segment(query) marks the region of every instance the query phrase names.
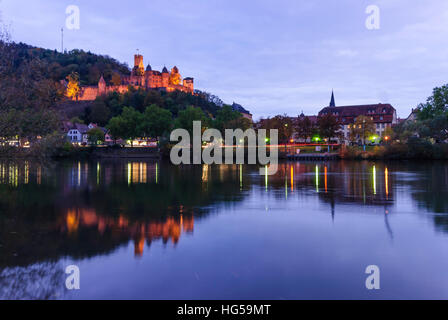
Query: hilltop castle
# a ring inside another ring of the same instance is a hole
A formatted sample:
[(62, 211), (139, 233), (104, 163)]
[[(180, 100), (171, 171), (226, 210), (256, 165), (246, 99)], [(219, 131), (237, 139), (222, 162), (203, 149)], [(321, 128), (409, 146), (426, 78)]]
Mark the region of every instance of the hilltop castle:
[(77, 98), (73, 99), (80, 101), (90, 101), (94, 100), (99, 96), (114, 92), (124, 93), (128, 91), (130, 85), (139, 88), (164, 90), (170, 92), (177, 90), (192, 94), (194, 93), (194, 79), (190, 77), (183, 79), (183, 81), (178, 69), (175, 65), (170, 72), (165, 66), (161, 72), (153, 70), (149, 64), (145, 69), (142, 55), (136, 54), (134, 57), (134, 66), (130, 76), (122, 76), (121, 80), (122, 84), (120, 85), (107, 85), (103, 77), (101, 77), (98, 83), (98, 86), (91, 86), (81, 87)]

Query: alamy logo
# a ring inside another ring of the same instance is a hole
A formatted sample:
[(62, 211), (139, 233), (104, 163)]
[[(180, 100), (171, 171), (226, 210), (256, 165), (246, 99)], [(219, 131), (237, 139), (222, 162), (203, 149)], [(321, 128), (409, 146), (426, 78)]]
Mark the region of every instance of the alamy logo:
[(78, 266), (74, 265), (66, 266), (65, 273), (69, 275), (66, 279), (65, 284), (67, 289), (70, 290), (79, 290), (80, 288), (80, 270)]
[(364, 273), (369, 274), (365, 282), (366, 287), (369, 291), (374, 289), (376, 290), (380, 289), (380, 270), (378, 266), (374, 265), (368, 265)]
[(380, 8), (376, 5), (369, 5), (366, 9), (365, 13), (369, 15), (365, 21), (365, 25), (368, 30), (376, 30), (380, 29)]
[(67, 14), (66, 23), (66, 28), (69, 30), (79, 30), (80, 28), (80, 10), (78, 6), (76, 5), (69, 5), (66, 9), (66, 16)]
[[(170, 155), (171, 162), (176, 165), (183, 164), (223, 164), (223, 149), (224, 151), (224, 164), (245, 164), (245, 155), (247, 150), (247, 164), (257, 164), (257, 159), (259, 164), (265, 166), (269, 165), (268, 169), (260, 169), (260, 175), (272, 175), (276, 173), (278, 168), (278, 130), (274, 129), (269, 130), (269, 139), (265, 129), (261, 129), (256, 132), (253, 128), (245, 131), (238, 129), (225, 129), (225, 141), (220, 131), (216, 129), (207, 129), (202, 133), (201, 121), (193, 121), (193, 138), (186, 129), (177, 129), (173, 131), (170, 136), (170, 140), (178, 142), (172, 149)], [(271, 142), (268, 155), (267, 141)], [(234, 148), (237, 153), (234, 155)], [(202, 143), (206, 143), (205, 147)]]

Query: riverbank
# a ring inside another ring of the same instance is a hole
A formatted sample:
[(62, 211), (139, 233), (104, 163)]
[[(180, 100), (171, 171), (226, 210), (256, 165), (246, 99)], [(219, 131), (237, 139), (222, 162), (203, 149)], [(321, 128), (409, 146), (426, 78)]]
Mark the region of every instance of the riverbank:
[(55, 160), (66, 159), (85, 159), (118, 158), (142, 158), (157, 159), (161, 157), (161, 154), (157, 148), (127, 147), (124, 148), (120, 147), (96, 147), (93, 146), (89, 147), (60, 148), (51, 153), (40, 153), (35, 150), (28, 148), (4, 147), (0, 149), (0, 158), (7, 159), (29, 159), (50, 158)]
[[(341, 146), (337, 149), (333, 148), (330, 152), (319, 152), (308, 150), (298, 153), (293, 150), (288, 148), (286, 152), (280, 148), (278, 154), (278, 158), (282, 160), (286, 159), (295, 161), (306, 160), (336, 160), (340, 159), (351, 160), (448, 160), (448, 144), (434, 144), (424, 141), (414, 141), (409, 143), (393, 143), (388, 145), (376, 146), (367, 146), (365, 152), (362, 146)], [(158, 148), (140, 147), (120, 147), (116, 146), (104, 147), (97, 147), (93, 146), (85, 147), (74, 147), (70, 145), (70, 147), (64, 146), (53, 149), (51, 151), (40, 148), (34, 148), (0, 147), (0, 158), (7, 159), (85, 159), (118, 158), (146, 158), (150, 159), (169, 158), (170, 154), (170, 149), (166, 148), (162, 150)], [(247, 159), (247, 148), (245, 151), (245, 159)], [(322, 149), (326, 151), (326, 147)]]
[(342, 159), (357, 160), (374, 160), (378, 159), (383, 160), (448, 160), (448, 144), (445, 143), (441, 144), (433, 144), (429, 142), (416, 140), (405, 143), (393, 143), (388, 145), (378, 146), (370, 146), (364, 151), (362, 147), (356, 146), (342, 146), (339, 152), (339, 157)]

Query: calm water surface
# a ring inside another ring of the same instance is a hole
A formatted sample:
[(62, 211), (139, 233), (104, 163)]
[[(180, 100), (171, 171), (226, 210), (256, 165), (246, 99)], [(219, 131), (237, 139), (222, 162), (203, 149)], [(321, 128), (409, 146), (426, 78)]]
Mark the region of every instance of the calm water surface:
[[(7, 299), (349, 299), (448, 299), (448, 163), (374, 162), (283, 163), (275, 176), (265, 177), (258, 174), (258, 168), (250, 166), (174, 166), (161, 162), (133, 161), (71, 162), (44, 165), (25, 162), (0, 162), (0, 299)], [(72, 264), (79, 266), (81, 273), (81, 289), (76, 291), (65, 290), (65, 267)], [(368, 291), (365, 287), (365, 268), (372, 264), (381, 267), (381, 290)]]

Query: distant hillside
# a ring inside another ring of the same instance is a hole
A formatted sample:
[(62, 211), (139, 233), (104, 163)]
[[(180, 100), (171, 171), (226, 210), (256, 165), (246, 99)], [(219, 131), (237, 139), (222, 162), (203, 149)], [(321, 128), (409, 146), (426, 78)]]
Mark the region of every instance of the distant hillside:
[(25, 61), (29, 61), (37, 58), (48, 64), (48, 78), (58, 81), (66, 78), (72, 72), (77, 72), (80, 76), (80, 81), (81, 85), (96, 85), (102, 74), (107, 82), (111, 82), (113, 75), (126, 75), (130, 74), (129, 67), (125, 64), (119, 62), (111, 57), (95, 54), (81, 50), (73, 50), (65, 53), (61, 53), (55, 50), (44, 49), (35, 47), (22, 43), (12, 44), (15, 52), (15, 64), (17, 67)]

